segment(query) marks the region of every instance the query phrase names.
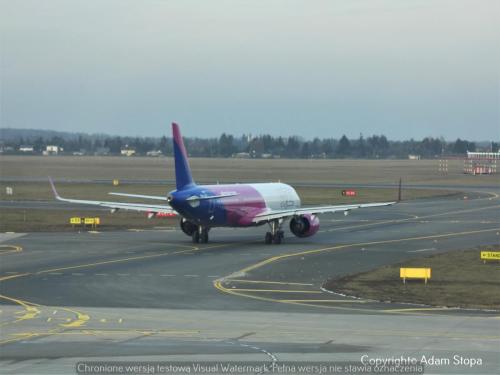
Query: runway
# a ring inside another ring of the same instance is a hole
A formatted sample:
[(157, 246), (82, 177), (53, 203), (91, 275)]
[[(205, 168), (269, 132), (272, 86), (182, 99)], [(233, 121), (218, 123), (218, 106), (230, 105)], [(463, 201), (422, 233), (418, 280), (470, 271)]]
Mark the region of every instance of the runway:
[(410, 355), (420, 359), (422, 355), (449, 358), (458, 355), (483, 359), (481, 367), (455, 365), (427, 367), (426, 373), (499, 373), (500, 313), (493, 311), (464, 310), (371, 301), (335, 295), (321, 288), (327, 279), (360, 272), (407, 259), (450, 250), (500, 243), (499, 192), (490, 189), (480, 193), (469, 193), (466, 200), (461, 196), (403, 202), (393, 207), (357, 210), (348, 215), (322, 215), (320, 232), (315, 237), (299, 239), (287, 232), (283, 245), (263, 245), (264, 227), (248, 229), (212, 229), (211, 242), (194, 246), (180, 230), (135, 230), (95, 233), (40, 233), (2, 235), (0, 284), (2, 299), (0, 350), (3, 371), (7, 373), (75, 373), (75, 363), (85, 360), (138, 360), (159, 361), (182, 360), (252, 360), (272, 362), (294, 360), (359, 361), (362, 356), (383, 357)]

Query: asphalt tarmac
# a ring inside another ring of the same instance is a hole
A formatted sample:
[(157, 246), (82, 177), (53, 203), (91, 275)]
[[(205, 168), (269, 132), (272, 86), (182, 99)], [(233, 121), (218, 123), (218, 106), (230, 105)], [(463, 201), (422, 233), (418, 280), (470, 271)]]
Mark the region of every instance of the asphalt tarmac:
[(341, 214), (321, 216), (321, 229), (315, 237), (301, 239), (293, 237), (287, 229), (283, 245), (264, 245), (265, 227), (246, 229), (212, 229), (209, 244), (194, 245), (180, 230), (135, 230), (108, 232), (0, 234), (0, 310), (0, 352), (2, 373), (75, 373), (78, 361), (126, 361), (242, 361), (253, 360), (265, 363), (283, 363), (287, 361), (352, 361), (359, 364), (361, 359), (400, 357), (443, 359), (439, 364), (427, 364), (425, 373), (500, 373), (500, 312), (482, 311), (370, 301), (337, 295), (321, 288), (327, 279), (360, 272), (402, 260), (445, 251), (500, 243), (499, 191), (490, 189), (477, 193), (467, 193), (467, 200), (460, 196), (404, 202), (392, 207), (356, 210), (346, 217)]

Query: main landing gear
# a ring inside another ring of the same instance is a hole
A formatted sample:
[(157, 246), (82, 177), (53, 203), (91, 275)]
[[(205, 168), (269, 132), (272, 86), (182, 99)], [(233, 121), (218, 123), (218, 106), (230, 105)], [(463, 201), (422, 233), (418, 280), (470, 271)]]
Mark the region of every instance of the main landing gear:
[(209, 229), (201, 226), (197, 226), (196, 230), (193, 231), (192, 236), (192, 242), (195, 243), (207, 243), (209, 239), (208, 233)]
[(265, 243), (268, 244), (274, 243), (275, 244), (281, 244), (284, 237), (284, 232), (281, 228), (282, 220), (274, 220), (269, 222), (269, 224), (271, 231), (266, 233), (265, 238)]

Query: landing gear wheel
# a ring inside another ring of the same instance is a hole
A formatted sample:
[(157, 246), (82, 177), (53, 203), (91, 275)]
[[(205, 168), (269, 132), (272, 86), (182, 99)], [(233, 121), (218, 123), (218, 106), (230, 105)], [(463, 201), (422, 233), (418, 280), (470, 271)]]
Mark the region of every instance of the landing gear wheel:
[(273, 237), (271, 233), (272, 232), (267, 232), (265, 236), (265, 244), (271, 244), (272, 242)]
[(192, 234), (192, 242), (195, 243), (199, 243), (200, 241), (200, 234), (198, 230), (195, 230)]
[(201, 231), (200, 238), (200, 242), (203, 243), (208, 243), (209, 238), (208, 233), (208, 229), (204, 229)]
[(284, 232), (282, 231), (278, 231), (273, 237), (273, 243), (276, 244), (281, 244), (284, 236)]

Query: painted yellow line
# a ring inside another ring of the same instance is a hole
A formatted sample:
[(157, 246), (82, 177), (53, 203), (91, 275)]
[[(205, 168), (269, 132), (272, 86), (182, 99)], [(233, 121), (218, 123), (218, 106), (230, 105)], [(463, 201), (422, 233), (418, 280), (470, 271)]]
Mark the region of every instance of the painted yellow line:
[(422, 307), (420, 308), (410, 308), (392, 309), (388, 309), (382, 310), (380, 311), (387, 312), (403, 312), (424, 311), (453, 311), (460, 310), (459, 308), (447, 307)]
[[(71, 269), (97, 266), (105, 264), (109, 264), (144, 259), (173, 255), (196, 251), (201, 251), (233, 245), (231, 244), (227, 244), (208, 246), (201, 248), (194, 246), (175, 245), (179, 247), (188, 247), (188, 249), (173, 252), (124, 258), (107, 261), (58, 268), (39, 271), (34, 273), (27, 273), (11, 275), (0, 277), (0, 282), (12, 279), (31, 275), (35, 275)], [(5, 322), (4, 324), (14, 323), (22, 320), (35, 318), (40, 312), (33, 306), (41, 306), (41, 305), (5, 296), (0, 295), (0, 298), (3, 298), (19, 304), (25, 308), (26, 314), (20, 318), (13, 322)], [(68, 308), (59, 307), (62, 309), (70, 312), (76, 314), (77, 319), (64, 324), (58, 325), (64, 328), (75, 328), (83, 326), (90, 318), (88, 315)], [(18, 337), (0, 341), (0, 345), (29, 338), (40, 335), (38, 334), (27, 333), (29, 334), (22, 334)], [(54, 335), (59, 333), (61, 331), (53, 330), (42, 334), (45, 335)], [(167, 245), (169, 244), (162, 243), (162, 245)]]
[(53, 336), (70, 335), (126, 335), (134, 334), (151, 335), (197, 335), (202, 332), (199, 330), (142, 330), (138, 329), (122, 330), (110, 330), (88, 329), (82, 330), (75, 330), (61, 331), (55, 332), (51, 330), (49, 331), (32, 332), (14, 333), (9, 336), (22, 336), (22, 338), (28, 337), (39, 336), (45, 336), (49, 335)]
[(353, 225), (334, 228), (322, 231), (320, 232), (330, 232), (342, 230), (347, 229), (361, 228), (366, 227), (387, 224), (392, 224), (410, 221), (414, 220), (418, 220), (436, 217), (457, 214), (462, 213), (466, 213), (485, 210), (492, 209), (500, 207), (500, 204), (495, 206), (491, 206), (475, 208), (444, 212), (444, 213), (435, 214), (420, 216), (414, 216), (409, 218), (386, 220), (363, 224)]
[[(227, 294), (253, 299), (261, 301), (272, 302), (276, 302), (288, 304), (299, 305), (308, 307), (312, 307), (328, 309), (332, 309), (350, 311), (360, 311), (365, 312), (371, 310), (361, 308), (343, 307), (339, 306), (317, 305), (313, 305), (305, 303), (297, 302), (280, 302), (280, 300), (268, 297), (264, 297), (257, 295), (241, 293), (237, 291), (233, 291), (232, 289), (225, 288), (217, 279), (214, 283), (214, 287), (220, 291)], [(378, 310), (373, 309), (372, 312), (378, 312)]]
[[(219, 281), (214, 282), (214, 287), (220, 291), (224, 293), (242, 297), (252, 299), (269, 302), (289, 304), (310, 307), (325, 309), (331, 309), (344, 311), (349, 312), (355, 311), (360, 312), (369, 312), (376, 313), (385, 312), (385, 311), (378, 309), (335, 306), (324, 304), (316, 304), (301, 302), (295, 302), (266, 297), (250, 294), (241, 293), (224, 287)], [(425, 312), (414, 311), (410, 311), (406, 314), (427, 315)], [(395, 311), (391, 311), (390, 313), (406, 313), (403, 311), (399, 312)]]
[(249, 289), (231, 288), (231, 290), (243, 292), (263, 292), (288, 293), (294, 293), (315, 294), (320, 294), (323, 292), (319, 291), (298, 290), (285, 290), (265, 289)]
[(223, 286), (220, 280), (215, 280), (214, 283), (214, 287), (224, 293), (238, 296), (242, 296), (248, 298), (264, 301), (276, 302), (278, 300), (271, 298), (253, 295), (249, 295), (242, 293), (240, 293), (231, 289), (229, 289)]
[(17, 274), (6, 276), (0, 277), (0, 282), (15, 278), (21, 277), (29, 275), (29, 273), (24, 273), (22, 274)]
[(313, 299), (309, 300), (305, 299), (282, 299), (284, 300), (279, 300), (279, 302), (293, 302), (314, 303), (366, 303), (369, 301), (361, 300), (338, 300), (318, 299)]
[(220, 247), (229, 246), (229, 244), (219, 245), (209, 246), (201, 248), (193, 246), (177, 245), (175, 246), (188, 247), (190, 248), (186, 250), (181, 250), (168, 253), (164, 253), (131, 257), (117, 259), (92, 263), (83, 264), (65, 267), (51, 269), (39, 271), (35, 273), (35, 275), (53, 272), (74, 269), (92, 267), (108, 264), (112, 264), (116, 263), (127, 262), (137, 260), (154, 258), (187, 253), (195, 251), (203, 251), (207, 249), (211, 249)]
[[(392, 243), (407, 242), (425, 239), (432, 239), (454, 237), (500, 231), (500, 228), (491, 228), (489, 229), (457, 232), (435, 235), (422, 236), (388, 240), (349, 244), (334, 246), (310, 250), (294, 253), (284, 254), (272, 257), (232, 273), (238, 274), (245, 273), (262, 267), (266, 265), (283, 259), (307, 255), (348, 248)], [(377, 309), (358, 309), (338, 306), (318, 305), (313, 305), (302, 302), (298, 302), (284, 301), (268, 297), (265, 297), (242, 293), (243, 289), (233, 289), (227, 288), (221, 283), (221, 279), (214, 281), (214, 287), (224, 293), (264, 301), (285, 303), (324, 308), (332, 308), (341, 310), (382, 312), (393, 313), (412, 312), (416, 313), (418, 312), (422, 313), (422, 310), (400, 309), (395, 309), (388, 311)], [(226, 277), (224, 281), (230, 281), (230, 277)]]
[(13, 245), (0, 245), (0, 255), (3, 255), (13, 253), (17, 253), (22, 252), (23, 248), (21, 246)]
[(33, 334), (30, 334), (26, 333), (24, 334), (21, 335), (21, 336), (8, 339), (2, 340), (0, 341), (0, 345), (6, 344), (12, 342), (14, 342), (29, 338), (37, 335)]
[(238, 279), (234, 279), (230, 278), (229, 280), (232, 282), (247, 283), (266, 284), (288, 285), (308, 286), (312, 286), (315, 284), (307, 283), (288, 282), (268, 281), (250, 280)]
[(88, 320), (90, 319), (89, 315), (67, 308), (60, 308), (62, 309), (70, 312), (76, 314), (77, 318), (77, 319), (64, 324), (60, 324), (60, 326), (67, 328), (72, 328), (79, 327), (85, 325)]
[(261, 267), (265, 265), (282, 259), (325, 252), (335, 250), (347, 248), (383, 244), (404, 242), (427, 239), (445, 238), (450, 237), (463, 236), (473, 234), (477, 234), (498, 231), (500, 228), (491, 228), (491, 229), (457, 232), (435, 235), (412, 237), (390, 240), (375, 241), (369, 242), (349, 244), (335, 246), (323, 248), (288, 254), (284, 254), (270, 258), (236, 272), (234, 273), (244, 273)]
[(32, 303), (27, 302), (19, 299), (9, 297), (4, 295), (0, 295), (0, 298), (6, 300), (13, 302), (23, 307), (24, 309), (24, 315), (23, 315), (19, 317), (13, 322), (5, 322), (1, 324), (2, 326), (7, 324), (20, 322), (21, 321), (35, 318), (40, 314), (40, 310), (39, 310), (34, 306), (40, 306), (40, 305)]

